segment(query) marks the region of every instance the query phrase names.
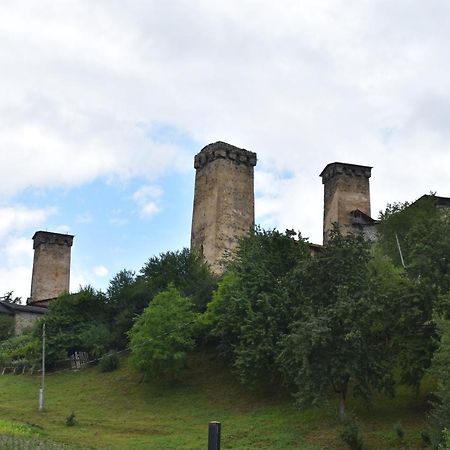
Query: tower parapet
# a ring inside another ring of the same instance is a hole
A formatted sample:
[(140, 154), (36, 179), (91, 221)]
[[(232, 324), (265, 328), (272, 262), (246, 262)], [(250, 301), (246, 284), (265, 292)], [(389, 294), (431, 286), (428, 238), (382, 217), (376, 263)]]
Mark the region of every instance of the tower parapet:
[(248, 233), (254, 224), (254, 167), (258, 161), (256, 153), (222, 142), (216, 142), (203, 148), (194, 158), (194, 166), (196, 171), (191, 240), (191, 248), (201, 251), (205, 259), (210, 265), (214, 272), (219, 273), (223, 272), (223, 262), (225, 256), (234, 252), (237, 248), (239, 239)]
[(324, 244), (328, 241), (329, 234), (336, 222), (344, 234), (354, 230), (357, 225), (354, 218), (355, 212), (362, 213), (362, 215), (373, 221), (370, 217), (371, 212), (370, 201), (370, 189), (369, 182), (372, 167), (338, 162), (334, 162), (327, 165), (321, 173), (320, 176), (324, 185), (324, 208), (323, 231), (323, 238)]
[(257, 157), (256, 153), (230, 145), (224, 142), (218, 141), (218, 142), (207, 145), (194, 157), (194, 168), (198, 170), (210, 163), (218, 159), (228, 159), (235, 162), (237, 164), (242, 164), (250, 166), (256, 166), (257, 162)]
[(43, 231), (39, 231), (34, 234), (33, 239), (34, 258), (33, 265), (31, 291), (31, 296), (27, 303), (32, 305), (41, 306), (48, 306), (48, 302), (64, 292), (69, 291), (70, 281), (70, 272), (71, 250), (74, 236), (72, 235)]

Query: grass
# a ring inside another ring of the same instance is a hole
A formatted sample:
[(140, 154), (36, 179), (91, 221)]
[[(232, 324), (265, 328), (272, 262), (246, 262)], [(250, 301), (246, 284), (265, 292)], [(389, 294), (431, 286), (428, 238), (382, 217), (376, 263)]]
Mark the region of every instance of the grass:
[[(207, 448), (207, 422), (214, 420), (222, 422), (222, 449), (252, 450), (257, 449), (279, 450), (300, 449), (341, 449), (346, 448), (339, 437), (341, 426), (336, 417), (337, 404), (333, 401), (319, 409), (298, 410), (294, 408), (292, 399), (284, 394), (251, 391), (238, 384), (225, 368), (210, 356), (194, 355), (182, 381), (169, 386), (156, 381), (141, 384), (139, 374), (129, 367), (125, 358), (118, 370), (110, 373), (101, 373), (98, 368), (48, 375), (46, 386), (46, 410), (40, 414), (37, 410), (38, 393), (40, 381), (39, 377), (23, 375), (0, 375), (0, 435), (24, 439), (32, 439), (66, 445), (70, 448), (137, 450), (141, 449), (164, 450), (177, 449), (194, 450)], [(370, 410), (362, 403), (351, 401), (350, 407), (358, 418), (364, 441), (368, 449), (421, 449), (420, 433), (425, 427), (426, 397), (403, 389), (394, 400), (379, 396)], [(401, 421), (405, 435), (400, 441), (396, 435), (394, 424)], [(77, 423), (69, 428), (66, 424), (66, 419), (74, 411)]]

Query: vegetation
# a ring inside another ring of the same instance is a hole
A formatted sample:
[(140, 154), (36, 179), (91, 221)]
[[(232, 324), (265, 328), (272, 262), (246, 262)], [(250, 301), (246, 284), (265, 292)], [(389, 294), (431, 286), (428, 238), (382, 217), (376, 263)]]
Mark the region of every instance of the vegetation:
[(14, 321), (13, 317), (5, 314), (6, 315), (0, 315), (0, 341), (2, 341), (9, 338), (13, 336), (14, 332)]
[(134, 324), (130, 332), (130, 346), (132, 353), (131, 360), (135, 367), (148, 376), (158, 377), (162, 376), (169, 380), (175, 378), (185, 366), (187, 353), (193, 349), (195, 342), (193, 338), (196, 318), (191, 301), (187, 297), (183, 297), (179, 291), (171, 284), (168, 289), (157, 295)]

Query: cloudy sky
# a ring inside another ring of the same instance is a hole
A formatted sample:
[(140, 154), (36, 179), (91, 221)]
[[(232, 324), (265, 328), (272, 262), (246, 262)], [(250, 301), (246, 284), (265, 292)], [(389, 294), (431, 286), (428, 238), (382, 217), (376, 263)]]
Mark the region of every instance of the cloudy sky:
[(38, 229), (74, 233), (71, 290), (89, 283), (98, 288), (106, 288), (109, 279), (122, 268), (138, 270), (152, 254), (189, 245), (194, 180), (193, 157), (205, 144), (221, 140), (259, 153), (256, 171), (256, 221), (266, 227), (295, 228), (312, 241), (321, 243), (323, 191), (319, 174), (327, 162), (340, 161), (373, 166), (371, 184), (373, 217), (389, 202), (411, 200), (431, 191), (450, 197), (450, 3), (446, 0), (257, 0), (95, 0), (39, 0), (1, 0), (0, 9), (0, 293), (12, 291), (26, 299), (30, 290), (33, 233)]

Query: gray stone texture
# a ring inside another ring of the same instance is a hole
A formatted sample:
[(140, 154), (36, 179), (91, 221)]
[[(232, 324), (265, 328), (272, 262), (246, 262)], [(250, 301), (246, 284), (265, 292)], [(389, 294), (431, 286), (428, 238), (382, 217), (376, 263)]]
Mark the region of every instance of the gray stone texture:
[(219, 273), (223, 272), (224, 258), (233, 254), (237, 247), (239, 239), (248, 232), (254, 224), (254, 167), (258, 161), (255, 153), (221, 142), (216, 142), (205, 147), (195, 156), (194, 165), (196, 172), (191, 239), (191, 248), (201, 251), (205, 259), (210, 265), (214, 272)]
[(22, 334), (23, 331), (31, 327), (35, 321), (43, 317), (43, 314), (37, 314), (28, 312), (16, 311), (14, 315), (15, 325), (15, 334), (17, 335)]
[(43, 306), (47, 306), (49, 300), (53, 299), (64, 292), (69, 291), (70, 275), (71, 247), (73, 243), (73, 235), (55, 233), (43, 231), (37, 231), (33, 237), (34, 259), (33, 266), (31, 292), (31, 297), (28, 303)]
[(335, 162), (327, 165), (320, 175), (324, 186), (324, 208), (323, 231), (323, 242), (326, 243), (334, 223), (337, 223), (344, 234), (355, 230), (352, 220), (352, 211), (358, 210), (369, 216), (371, 215), (370, 206), (370, 196), (369, 179), (371, 176), (371, 167)]

